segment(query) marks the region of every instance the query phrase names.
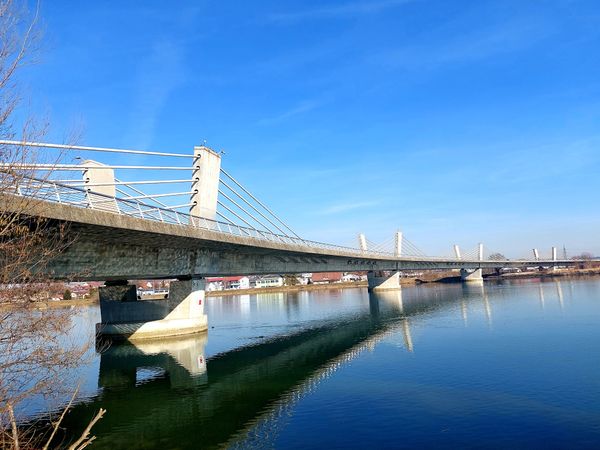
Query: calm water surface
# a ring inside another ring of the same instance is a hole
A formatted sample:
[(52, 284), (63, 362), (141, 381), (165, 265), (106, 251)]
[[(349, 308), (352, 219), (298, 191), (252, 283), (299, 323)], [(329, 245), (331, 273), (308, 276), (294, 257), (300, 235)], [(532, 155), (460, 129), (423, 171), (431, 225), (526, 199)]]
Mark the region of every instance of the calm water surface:
[[(538, 282), (533, 280), (480, 285), (424, 285), (387, 293), (370, 294), (364, 289), (351, 289), (209, 298), (206, 305), (210, 328), (207, 335), (135, 346), (114, 346), (101, 354), (94, 353), (78, 375), (85, 379), (81, 401), (69, 415), (66, 424), (71, 430), (81, 429), (100, 406), (109, 412), (96, 426), (94, 448), (412, 448), (600, 448), (600, 279), (582, 279)], [(76, 334), (91, 340), (94, 325), (99, 319), (99, 310), (90, 307), (77, 316)]]

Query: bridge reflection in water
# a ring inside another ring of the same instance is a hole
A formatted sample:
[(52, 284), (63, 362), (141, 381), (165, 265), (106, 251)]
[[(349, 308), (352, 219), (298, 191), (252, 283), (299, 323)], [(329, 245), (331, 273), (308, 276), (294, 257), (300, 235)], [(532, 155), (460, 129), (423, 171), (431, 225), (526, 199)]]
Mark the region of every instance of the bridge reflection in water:
[[(219, 354), (206, 361), (203, 350), (207, 340), (206, 333), (181, 339), (112, 346), (101, 354), (99, 379), (100, 393), (95, 397), (75, 406), (66, 419), (65, 427), (75, 433), (83, 428), (100, 407), (107, 409), (107, 415), (93, 429), (98, 438), (94, 444), (96, 448), (133, 448), (164, 447), (191, 448), (249, 444), (275, 438), (278, 418), (289, 412), (296, 402), (345, 364), (386, 338), (401, 337), (402, 345), (408, 352), (419, 352), (411, 334), (411, 323), (422, 315), (451, 307), (467, 323), (467, 304), (481, 304), (490, 327), (492, 322), (492, 308), (483, 285), (463, 284), (409, 288), (405, 290), (364, 294), (368, 296), (369, 310), (333, 321), (329, 320), (294, 334), (274, 337), (260, 343)], [(240, 302), (242, 312), (248, 308), (247, 302)]]
[(112, 345), (102, 352), (100, 360), (99, 378), (98, 383), (99, 387), (107, 389), (123, 387), (134, 387), (150, 379), (166, 375), (172, 388), (192, 387), (206, 380), (206, 364), (204, 353), (207, 336), (204, 332), (203, 334), (189, 335), (175, 339), (174, 338), (154, 341), (139, 341), (134, 344), (129, 344)]

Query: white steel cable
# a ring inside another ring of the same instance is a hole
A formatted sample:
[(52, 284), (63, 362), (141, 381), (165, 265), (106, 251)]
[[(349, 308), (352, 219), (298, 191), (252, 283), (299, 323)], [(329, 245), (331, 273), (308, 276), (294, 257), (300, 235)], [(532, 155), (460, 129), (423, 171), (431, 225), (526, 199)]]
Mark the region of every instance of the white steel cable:
[(48, 148), (70, 150), (93, 151), (100, 152), (120, 153), (127, 154), (135, 154), (155, 156), (178, 157), (194, 159), (196, 156), (192, 155), (162, 152), (158, 152), (137, 150), (121, 149), (101, 147), (95, 147), (74, 145), (62, 144), (40, 143), (36, 142), (24, 141), (0, 140), (0, 145), (8, 145), (28, 147), (33, 147)]
[(89, 169), (97, 169), (101, 170), (116, 169), (157, 170), (187, 170), (191, 171), (192, 167), (170, 166), (140, 166), (118, 165), (112, 166), (104, 165), (96, 166), (69, 164), (58, 164), (54, 165), (50, 164), (20, 164), (0, 163), (0, 168), (6, 168), (4, 167), (14, 168), (16, 167), (20, 169), (33, 170), (73, 171)]
[(216, 202), (236, 217), (243, 222), (249, 227), (252, 229), (255, 229), (255, 227), (249, 223), (247, 221), (221, 202), (219, 201)]
[(246, 189), (235, 179), (223, 169), (221, 167), (220, 171), (232, 181), (270, 214), (281, 224), (287, 229), (295, 236), (300, 239), (303, 239), (297, 234), (293, 230), (265, 205), (253, 195)]
[(257, 213), (266, 220), (272, 225), (280, 232), (284, 235), (290, 237), (287, 233), (274, 223), (266, 216), (259, 210), (241, 195), (234, 189), (230, 186), (223, 180), (221, 178), (220, 182), (245, 203), (253, 209)]
[(260, 221), (247, 211), (245, 209), (232, 199), (226, 194), (220, 190), (219, 189), (219, 193), (228, 200), (239, 209), (242, 211), (249, 217), (261, 226), (267, 231), (274, 234), (271, 230)]
[(111, 186), (116, 185), (131, 185), (164, 184), (191, 183), (191, 180), (154, 180), (140, 181), (124, 182), (122, 181), (110, 183), (86, 183), (76, 179), (64, 180), (54, 180), (51, 181), (58, 183), (69, 183), (69, 186), (73, 186), (78, 187), (82, 186), (89, 187)]

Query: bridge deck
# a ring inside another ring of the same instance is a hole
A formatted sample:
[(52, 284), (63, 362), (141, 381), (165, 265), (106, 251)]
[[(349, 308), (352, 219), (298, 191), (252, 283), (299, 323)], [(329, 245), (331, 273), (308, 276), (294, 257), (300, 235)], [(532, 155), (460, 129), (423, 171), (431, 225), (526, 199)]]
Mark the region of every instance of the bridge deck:
[(437, 269), (513, 267), (527, 265), (570, 265), (578, 261), (486, 261), (428, 257), (396, 257), (390, 254), (363, 251), (338, 246), (314, 245), (309, 241), (285, 242), (206, 229), (186, 224), (175, 224), (139, 218), (98, 209), (88, 209), (66, 204), (32, 199), (28, 199), (25, 210), (22, 202), (16, 204), (14, 195), (0, 195), (0, 209), (48, 219), (53, 223), (67, 224), (69, 244), (66, 251), (53, 260), (48, 269), (53, 277), (59, 279), (73, 278), (91, 280), (151, 278), (171, 278), (197, 276), (346, 271)]

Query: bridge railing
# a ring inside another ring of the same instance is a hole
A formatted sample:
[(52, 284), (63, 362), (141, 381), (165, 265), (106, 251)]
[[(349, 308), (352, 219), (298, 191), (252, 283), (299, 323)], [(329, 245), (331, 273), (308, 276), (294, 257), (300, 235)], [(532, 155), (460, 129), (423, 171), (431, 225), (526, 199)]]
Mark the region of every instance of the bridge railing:
[(330, 250), (348, 252), (361, 257), (369, 256), (376, 257), (391, 257), (392, 253), (381, 251), (364, 251), (354, 248), (312, 241), (214, 220), (188, 214), (172, 209), (159, 207), (136, 200), (124, 198), (114, 197), (53, 181), (27, 177), (24, 184), (21, 177), (19, 183), (15, 182), (13, 194), (53, 203), (64, 204), (82, 208), (103, 211), (146, 220), (202, 229), (223, 234), (256, 239), (275, 243), (279, 243), (297, 246), (299, 250)]

